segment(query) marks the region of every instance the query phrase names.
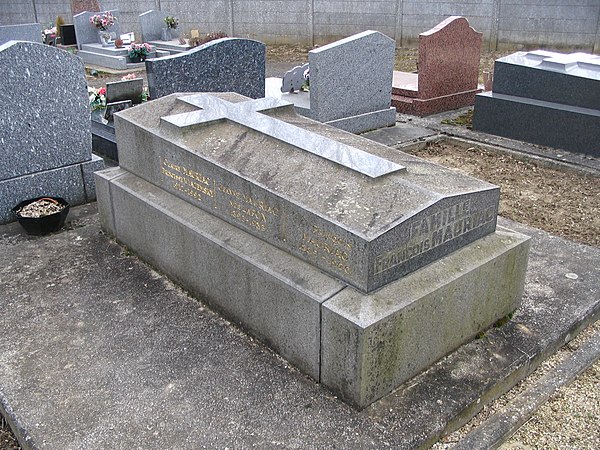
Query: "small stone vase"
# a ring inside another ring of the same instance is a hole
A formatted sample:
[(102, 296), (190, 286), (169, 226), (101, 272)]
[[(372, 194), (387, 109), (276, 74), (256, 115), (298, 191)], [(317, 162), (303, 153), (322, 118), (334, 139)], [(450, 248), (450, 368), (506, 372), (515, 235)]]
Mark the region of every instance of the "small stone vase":
[(161, 36), (163, 41), (168, 41), (172, 40), (172, 36), (171, 29), (169, 28), (166, 28), (162, 29), (162, 36)]
[(99, 40), (100, 44), (104, 47), (107, 47), (111, 45), (109, 42), (110, 42), (110, 33), (107, 33), (109, 32), (103, 30), (99, 30), (98, 33)]

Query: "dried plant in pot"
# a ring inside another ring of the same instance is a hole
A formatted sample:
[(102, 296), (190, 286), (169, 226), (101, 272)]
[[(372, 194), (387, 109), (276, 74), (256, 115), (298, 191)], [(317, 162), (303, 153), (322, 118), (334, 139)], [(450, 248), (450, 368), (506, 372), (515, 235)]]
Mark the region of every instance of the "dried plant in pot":
[(63, 226), (67, 217), (70, 206), (68, 202), (62, 198), (58, 197), (39, 197), (27, 200), (20, 203), (12, 209), (12, 211), (20, 224), (28, 234), (35, 235), (42, 235), (57, 231)]

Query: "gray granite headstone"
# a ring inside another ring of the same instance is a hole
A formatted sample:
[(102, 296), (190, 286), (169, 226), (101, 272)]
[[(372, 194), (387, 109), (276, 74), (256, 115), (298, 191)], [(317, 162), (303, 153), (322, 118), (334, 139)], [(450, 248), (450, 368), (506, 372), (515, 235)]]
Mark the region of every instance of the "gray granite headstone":
[(138, 104), (142, 102), (143, 84), (143, 78), (137, 78), (137, 79), (112, 82), (106, 84), (106, 99), (107, 103), (112, 103), (126, 100), (130, 100), (133, 105)]
[(309, 51), (310, 77), (310, 98), (311, 112), (310, 117), (321, 122), (325, 122), (386, 109), (390, 107), (395, 53), (395, 42), (380, 32), (366, 31), (313, 50)]
[(477, 95), (474, 108), (473, 129), (510, 138), (600, 157), (600, 56), (581, 53), (564, 54), (539, 50), (530, 52), (518, 52), (495, 61), (494, 79), (492, 91)]
[(307, 95), (286, 92), (287, 83), (271, 78), (267, 80), (267, 96), (279, 98), (293, 103), (300, 114), (350, 132), (359, 133), (394, 125), (396, 117), (396, 109), (391, 107), (392, 92), (393, 67), (395, 56), (395, 41), (379, 32), (373, 31), (365, 31), (309, 52), (310, 82), (310, 89)]
[(0, 26), (0, 44), (3, 44), (9, 41), (13, 40), (17, 41), (42, 42), (42, 31), (40, 23), (32, 23), (30, 24), (24, 24)]
[(292, 92), (300, 90), (300, 89), (306, 81), (304, 74), (309, 69), (309, 64), (307, 63), (300, 66), (297, 66), (285, 73), (283, 77), (282, 82), (281, 92)]
[[(81, 49), (83, 44), (92, 44), (99, 43), (98, 30), (96, 27), (89, 22), (89, 18), (97, 14), (102, 14), (109, 11), (94, 12), (85, 11), (73, 16), (73, 24), (75, 28), (76, 39), (78, 48)], [(106, 30), (108, 32), (115, 33), (116, 37), (120, 34), (120, 30), (118, 18), (119, 18), (119, 11), (115, 9), (113, 10), (109, 10), (117, 19), (113, 26)]]
[[(162, 30), (167, 27), (164, 21), (166, 16), (174, 16), (174, 14), (162, 11), (150, 10), (139, 15), (139, 21), (141, 32), (143, 42), (148, 42), (162, 39)], [(180, 30), (178, 28), (170, 30), (172, 39), (178, 39), (180, 35)]]
[(162, 58), (146, 60), (146, 67), (150, 96), (154, 99), (176, 92), (234, 92), (253, 98), (265, 97), (265, 44), (254, 40), (235, 38), (224, 38), (212, 41), (183, 53)]
[(43, 195), (61, 196), (73, 204), (82, 203), (95, 197), (91, 171), (102, 169), (103, 165), (101, 160), (91, 154), (91, 139), (89, 101), (83, 64), (79, 58), (63, 50), (37, 43), (12, 41), (0, 46), (0, 77), (2, 84), (0, 91), (0, 107), (4, 113), (0, 117), (0, 223), (11, 221), (10, 209), (22, 200)]
[(177, 99), (171, 96), (128, 109), (115, 116), (120, 167), (189, 202), (367, 292), (374, 290), (495, 230), (499, 193), (498, 188), (349, 134), (324, 126), (296, 115), (291, 104), (270, 98), (247, 101), (242, 97), (230, 94), (195, 94)]

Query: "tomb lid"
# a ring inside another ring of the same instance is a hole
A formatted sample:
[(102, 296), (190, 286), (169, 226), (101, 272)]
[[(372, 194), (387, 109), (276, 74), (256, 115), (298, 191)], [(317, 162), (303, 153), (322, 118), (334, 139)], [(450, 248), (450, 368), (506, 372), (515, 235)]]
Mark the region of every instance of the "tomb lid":
[[(291, 104), (273, 99), (250, 100), (238, 94), (220, 93), (216, 94), (173, 94), (116, 114), (115, 120), (121, 167), (189, 202), (305, 260), (367, 292), (375, 289), (495, 230), (499, 193), (496, 186), (298, 115)], [(371, 173), (372, 167), (385, 169)]]
[(582, 77), (596, 80), (600, 80), (600, 56), (578, 52), (574, 53), (566, 54), (541, 50), (527, 52), (518, 52), (496, 60), (501, 63), (523, 66), (543, 70), (564, 73), (570, 75)]

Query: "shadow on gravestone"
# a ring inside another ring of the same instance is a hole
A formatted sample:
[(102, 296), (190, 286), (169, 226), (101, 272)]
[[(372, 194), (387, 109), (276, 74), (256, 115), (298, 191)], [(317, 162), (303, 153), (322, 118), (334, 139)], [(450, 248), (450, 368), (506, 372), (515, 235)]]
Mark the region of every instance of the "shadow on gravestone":
[(61, 49), (38, 43), (12, 41), (0, 47), (0, 78), (4, 86), (0, 91), (0, 107), (7, 112), (0, 117), (0, 224), (14, 220), (9, 210), (23, 200), (41, 196), (51, 196), (62, 197), (72, 204), (79, 204), (95, 199), (95, 191), (92, 172), (103, 168), (103, 160), (91, 154), (91, 139), (89, 101), (83, 64), (79, 58)]
[(177, 92), (234, 92), (252, 98), (260, 98), (265, 96), (265, 61), (266, 55), (265, 44), (254, 40), (235, 38), (224, 38), (212, 41), (183, 53), (166, 57), (146, 60), (146, 67), (150, 98), (155, 99)]

